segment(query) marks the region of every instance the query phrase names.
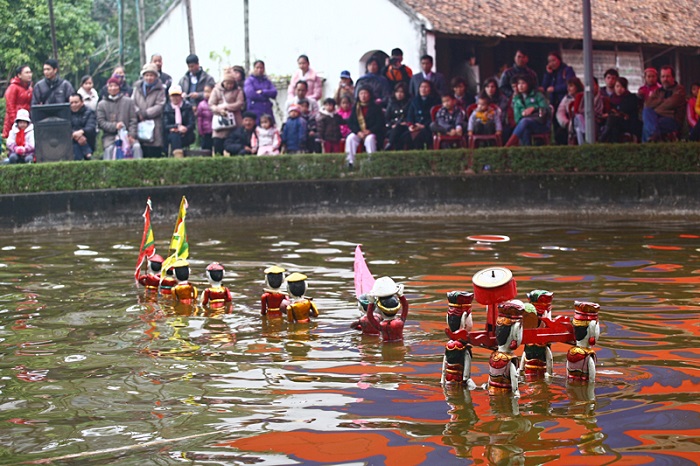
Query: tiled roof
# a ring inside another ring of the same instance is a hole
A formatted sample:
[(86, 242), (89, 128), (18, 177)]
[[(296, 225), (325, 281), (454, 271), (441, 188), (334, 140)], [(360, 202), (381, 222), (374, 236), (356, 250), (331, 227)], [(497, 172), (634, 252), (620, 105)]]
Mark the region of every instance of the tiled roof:
[[(535, 1), (499, 0), (402, 0), (405, 4), (430, 21), (433, 30), (439, 33), (487, 37), (500, 37), (582, 39), (582, 0), (539, 0)], [(592, 0), (592, 27), (594, 41), (700, 47), (700, 3), (696, 0), (661, 1), (657, 0)]]

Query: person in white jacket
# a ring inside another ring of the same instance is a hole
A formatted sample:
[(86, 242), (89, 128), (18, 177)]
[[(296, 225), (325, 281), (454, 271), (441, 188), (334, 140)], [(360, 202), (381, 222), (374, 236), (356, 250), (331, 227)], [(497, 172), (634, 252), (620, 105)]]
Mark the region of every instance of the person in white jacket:
[(34, 160), (35, 142), (34, 133), (34, 128), (30, 118), (29, 113), (26, 109), (19, 109), (17, 113), (15, 121), (9, 134), (7, 140), (8, 157), (4, 161), (5, 164), (23, 163), (32, 163)]

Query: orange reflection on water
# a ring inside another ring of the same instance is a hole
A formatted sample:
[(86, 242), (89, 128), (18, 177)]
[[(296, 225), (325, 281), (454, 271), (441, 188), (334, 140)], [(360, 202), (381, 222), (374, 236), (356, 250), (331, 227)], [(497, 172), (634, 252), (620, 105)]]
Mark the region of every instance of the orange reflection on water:
[[(422, 445), (389, 445), (389, 439), (381, 433), (361, 432), (342, 432), (324, 433), (301, 431), (273, 432), (223, 443), (215, 445), (231, 447), (246, 451), (269, 452), (281, 453), (305, 461), (334, 464), (351, 461), (359, 461), (374, 457), (382, 457), (385, 465), (405, 466), (411, 464), (420, 464), (424, 462), (429, 449)], [(405, 437), (401, 431), (392, 431), (395, 435), (405, 438), (405, 442), (410, 442), (410, 438)]]

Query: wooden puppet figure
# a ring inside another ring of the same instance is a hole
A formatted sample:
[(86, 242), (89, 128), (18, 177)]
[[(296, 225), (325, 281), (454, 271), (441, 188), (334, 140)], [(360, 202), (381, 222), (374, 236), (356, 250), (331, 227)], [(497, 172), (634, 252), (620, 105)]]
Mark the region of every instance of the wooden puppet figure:
[(524, 304), (519, 300), (510, 300), (498, 305), (499, 313), (495, 329), (498, 348), (491, 355), (489, 361), (489, 375), (488, 386), (490, 395), (512, 393), (515, 398), (521, 397), (518, 388), (518, 368), (517, 357), (512, 353), (521, 343), (523, 334), (521, 321), (525, 310)]
[[(394, 341), (399, 341), (403, 339), (403, 330), (409, 307), (407, 300), (403, 295), (403, 285), (396, 284), (392, 278), (388, 277), (378, 278), (369, 294), (372, 299), (368, 306), (367, 315), (368, 320), (371, 326), (380, 332), (383, 341), (387, 342)], [(375, 308), (379, 310), (382, 318), (380, 322), (374, 312)], [(402, 313), (397, 314), (400, 308)]]
[(278, 266), (272, 266), (264, 270), (265, 276), (265, 283), (264, 292), (261, 296), (261, 315), (270, 318), (282, 319), (283, 315), (281, 308), (282, 301), (286, 298), (283, 288), (285, 283), (285, 276), (284, 278), (285, 269)]
[(310, 317), (318, 317), (318, 310), (312, 299), (305, 296), (307, 290), (306, 275), (299, 273), (293, 273), (287, 277), (287, 282), (289, 298), (281, 303), (281, 308), (286, 311), (288, 323), (307, 323), (311, 321)]
[(473, 293), (457, 291), (447, 292), (448, 309), (446, 318), (448, 327), (444, 330), (450, 339), (445, 346), (445, 354), (443, 359), (441, 384), (466, 384), (469, 390), (474, 390), (477, 386), (471, 378), (472, 347), (469, 343), (468, 333), (473, 327), (471, 312), (472, 301), (474, 297)]
[[(550, 344), (526, 344), (520, 363), (519, 372), (525, 374), (526, 379), (537, 379), (543, 376), (548, 377), (552, 377), (553, 369), (553, 359)], [(543, 318), (550, 319), (552, 318), (551, 310), (552, 306), (553, 293), (545, 290), (533, 290), (526, 295), (531, 303), (525, 305), (525, 313), (523, 319), (523, 329), (539, 328), (543, 328), (547, 326), (542, 320)]]
[(224, 266), (217, 262), (212, 262), (206, 269), (206, 274), (210, 287), (204, 290), (202, 294), (202, 305), (212, 308), (222, 308), (228, 305), (232, 302), (232, 296), (230, 290), (227, 288), (222, 286), (222, 283), (225, 271)]
[(576, 341), (576, 345), (569, 350), (567, 354), (567, 365), (568, 381), (574, 381), (587, 382), (591, 383), (595, 382), (596, 370), (595, 366), (596, 358), (595, 352), (591, 347), (596, 342), (600, 335), (600, 330), (598, 318), (598, 314), (600, 307), (597, 303), (576, 301), (574, 318), (572, 321)]

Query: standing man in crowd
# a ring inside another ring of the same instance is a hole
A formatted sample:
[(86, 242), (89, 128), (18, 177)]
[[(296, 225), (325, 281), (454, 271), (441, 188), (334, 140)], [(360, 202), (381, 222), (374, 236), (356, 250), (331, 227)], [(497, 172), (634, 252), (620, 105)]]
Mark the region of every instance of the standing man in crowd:
[(169, 97), (168, 92), (169, 94), (169, 89), (173, 82), (172, 77), (168, 74), (162, 71), (162, 66), (163, 62), (162, 55), (158, 53), (152, 55), (151, 59), (151, 63), (155, 64), (157, 68), (159, 74), (159, 78), (163, 85), (165, 89), (166, 94), (166, 98)]
[(610, 99), (615, 95), (615, 84), (619, 78), (619, 74), (618, 70), (614, 68), (611, 68), (605, 71), (604, 76), (605, 86), (601, 88), (600, 93)]
[(447, 81), (442, 73), (432, 71), (434, 63), (432, 55), (423, 55), (420, 60), (422, 72), (414, 75), (411, 80), (409, 92), (411, 96), (418, 96), (420, 84), (424, 81), (430, 81), (434, 92), (440, 97), (447, 94), (449, 90)]
[(68, 103), (71, 95), (75, 92), (73, 86), (67, 81), (63, 79), (58, 75), (59, 67), (57, 60), (52, 59), (48, 59), (44, 62), (43, 69), (44, 79), (40, 80), (34, 87), (34, 91), (32, 95), (31, 106), (53, 104)]
[(500, 78), (499, 87), (502, 93), (508, 97), (512, 97), (513, 93), (512, 81), (515, 77), (523, 75), (529, 77), (535, 88), (539, 87), (538, 77), (535, 71), (528, 67), (529, 58), (527, 52), (522, 49), (517, 49), (514, 59), (514, 65), (504, 71)]
[(389, 81), (390, 87), (392, 90), (398, 82), (403, 82), (408, 86), (413, 75), (411, 68), (403, 64), (403, 51), (399, 48), (394, 48), (391, 52), (391, 56), (389, 60), (389, 64), (383, 67), (381, 74), (383, 76)]
[(643, 127), (642, 142), (659, 141), (663, 135), (680, 131), (684, 122), (687, 104), (685, 88), (675, 81), (675, 72), (672, 66), (666, 65), (661, 68), (661, 87), (649, 95), (642, 113), (643, 119)]
[(179, 83), (183, 93), (183, 97), (187, 99), (192, 106), (193, 109), (197, 107), (199, 103), (204, 97), (203, 91), (205, 86), (211, 86), (213, 89), (216, 83), (213, 77), (206, 73), (200, 66), (198, 56), (193, 53), (186, 58), (186, 62), (188, 67), (188, 71), (181, 79)]

